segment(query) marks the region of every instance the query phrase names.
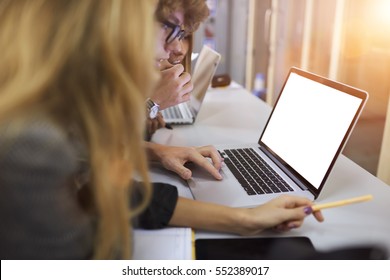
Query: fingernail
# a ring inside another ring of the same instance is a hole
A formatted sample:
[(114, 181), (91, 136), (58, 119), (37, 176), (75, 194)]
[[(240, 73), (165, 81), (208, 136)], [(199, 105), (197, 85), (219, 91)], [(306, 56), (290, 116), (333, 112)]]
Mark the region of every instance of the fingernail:
[(186, 179), (190, 179), (191, 177), (191, 172), (187, 170), (188, 171), (183, 172), (183, 177)]
[(291, 229), (298, 227), (297, 226), (296, 224), (295, 224), (291, 224), (287, 226)]
[(311, 214), (313, 211), (312, 207), (310, 206), (308, 206), (304, 208), (304, 213), (307, 215)]

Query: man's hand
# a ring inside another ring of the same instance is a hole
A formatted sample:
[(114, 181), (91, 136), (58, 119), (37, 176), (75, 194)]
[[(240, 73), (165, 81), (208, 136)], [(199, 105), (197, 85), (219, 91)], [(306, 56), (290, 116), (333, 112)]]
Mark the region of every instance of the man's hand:
[[(207, 171), (214, 177), (220, 181), (223, 178), (219, 172), (222, 162), (222, 158), (214, 146), (193, 147), (178, 147), (161, 145), (153, 143), (145, 143), (148, 152), (151, 160), (159, 161), (165, 168), (178, 174), (182, 178), (186, 180), (191, 178), (192, 174), (191, 170), (190, 170), (184, 166), (186, 162), (191, 162), (203, 168)], [(206, 158), (211, 158), (211, 163), (210, 161)]]
[(185, 72), (183, 65), (179, 64), (169, 68), (161, 71), (161, 79), (157, 86), (155, 91), (150, 97), (155, 103), (159, 104), (161, 110), (165, 109), (172, 106), (188, 101), (190, 98), (190, 93), (193, 89), (193, 85), (191, 81), (191, 77), (189, 73)]

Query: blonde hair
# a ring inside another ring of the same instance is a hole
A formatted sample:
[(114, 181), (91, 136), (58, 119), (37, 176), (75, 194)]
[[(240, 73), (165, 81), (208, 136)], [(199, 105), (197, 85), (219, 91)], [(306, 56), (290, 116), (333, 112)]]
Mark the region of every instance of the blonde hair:
[[(155, 51), (153, 14), (155, 10), (154, 0), (65, 0), (0, 0), (0, 47), (2, 54), (0, 73), (0, 120), (8, 119), (26, 112), (42, 111), (48, 114), (65, 127), (70, 124), (77, 125), (88, 148), (89, 160), (91, 167), (93, 209), (98, 221), (94, 252), (94, 258), (105, 259), (121, 257), (128, 259), (131, 255), (130, 229), (129, 220), (147, 204), (150, 196), (150, 184), (148, 178), (146, 156), (142, 144), (145, 110), (144, 101), (157, 79), (157, 73), (154, 68), (153, 55)], [(144, 199), (139, 208), (133, 210), (129, 215), (129, 197), (131, 180), (136, 172), (145, 180)]]

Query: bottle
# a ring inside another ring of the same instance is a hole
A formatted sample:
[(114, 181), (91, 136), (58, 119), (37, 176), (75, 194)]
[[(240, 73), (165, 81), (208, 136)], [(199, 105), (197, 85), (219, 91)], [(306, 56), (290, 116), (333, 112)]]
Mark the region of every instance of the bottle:
[(258, 97), (262, 99), (263, 99), (266, 92), (265, 85), (265, 78), (263, 73), (257, 73), (255, 78), (254, 83), (253, 94)]

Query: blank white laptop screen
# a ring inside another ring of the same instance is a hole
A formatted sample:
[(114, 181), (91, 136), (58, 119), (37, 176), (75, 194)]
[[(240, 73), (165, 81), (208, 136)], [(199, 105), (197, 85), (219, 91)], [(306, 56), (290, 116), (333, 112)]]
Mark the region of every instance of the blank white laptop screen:
[(350, 95), (333, 88), (306, 78), (295, 73), (291, 73), (281, 95), (264, 132), (260, 140), (310, 183), (318, 189), (346, 133), (362, 102), (361, 98)]
[(225, 161), (222, 172), (226, 179), (219, 181), (209, 179), (197, 168), (192, 168), (193, 178), (188, 181), (192, 193), (195, 199), (237, 207), (252, 207), (265, 202), (285, 192), (313, 199), (318, 197), (335, 163), (355, 125), (368, 97), (368, 93), (362, 90), (292, 67), (274, 107), (257, 144), (237, 145), (218, 145), (217, 147)]

